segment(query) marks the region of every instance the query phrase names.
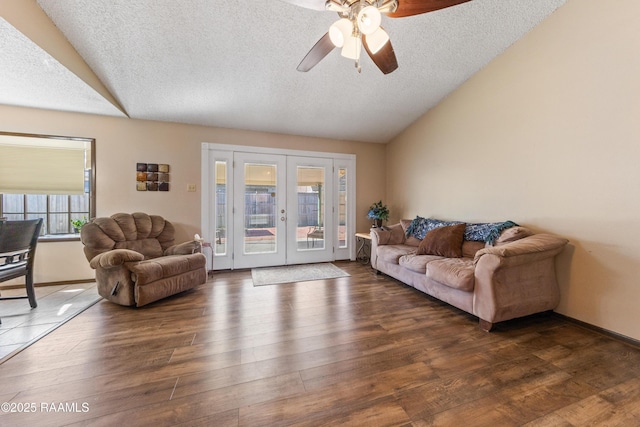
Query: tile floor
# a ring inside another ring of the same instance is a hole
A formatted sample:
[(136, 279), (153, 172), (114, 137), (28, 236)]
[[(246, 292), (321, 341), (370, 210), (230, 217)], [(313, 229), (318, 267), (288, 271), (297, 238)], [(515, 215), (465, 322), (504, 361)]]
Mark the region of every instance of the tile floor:
[[(102, 298), (97, 293), (96, 284), (92, 283), (52, 286), (36, 287), (37, 308), (32, 310), (27, 299), (9, 300), (0, 300), (0, 318), (2, 322), (0, 326), (0, 364), (3, 359), (49, 332)], [(25, 288), (20, 289), (7, 289), (0, 292), (1, 296), (12, 296), (25, 295)]]

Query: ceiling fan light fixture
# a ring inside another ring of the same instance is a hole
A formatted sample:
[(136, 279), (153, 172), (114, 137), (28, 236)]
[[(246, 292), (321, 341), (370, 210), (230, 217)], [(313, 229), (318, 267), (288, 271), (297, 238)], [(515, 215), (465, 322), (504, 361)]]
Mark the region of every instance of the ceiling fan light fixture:
[(351, 35), (353, 31), (353, 25), (350, 20), (346, 18), (342, 18), (330, 26), (329, 31), (329, 36), (332, 43), (337, 47), (343, 47), (346, 41)]
[(367, 46), (372, 54), (376, 54), (390, 39), (388, 34), (381, 26), (375, 32), (371, 34), (366, 36), (366, 40)]
[(360, 32), (366, 35), (373, 34), (380, 27), (382, 18), (380, 11), (376, 7), (372, 6), (367, 6), (362, 9), (358, 14), (357, 19), (357, 24)]
[(346, 58), (354, 60), (359, 60), (362, 46), (362, 42), (360, 37), (354, 36), (349, 36), (345, 41), (344, 45), (342, 48), (341, 55)]
[(327, 0), (325, 4), (325, 10), (332, 11), (340, 13), (344, 13), (348, 12), (350, 6), (349, 6), (347, 2), (346, 5), (343, 1), (339, 0)]
[(360, 60), (361, 48), (365, 48), (368, 55), (381, 72), (386, 75), (392, 72), (398, 68), (398, 62), (388, 34), (381, 26), (382, 14), (395, 18), (414, 16), (458, 5), (473, 0), (280, 0), (311, 9), (322, 10), (322, 3), (326, 10), (337, 12), (341, 19), (333, 24), (329, 29), (307, 54), (296, 69), (306, 73), (337, 47), (341, 49), (342, 56), (355, 60), (356, 71), (361, 72)]

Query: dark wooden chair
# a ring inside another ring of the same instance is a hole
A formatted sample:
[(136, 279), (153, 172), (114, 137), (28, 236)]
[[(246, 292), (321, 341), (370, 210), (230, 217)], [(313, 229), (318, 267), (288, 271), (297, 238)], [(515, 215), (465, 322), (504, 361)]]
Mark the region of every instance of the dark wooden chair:
[(28, 299), (31, 307), (36, 309), (37, 305), (33, 284), (33, 272), (35, 252), (43, 221), (41, 218), (35, 220), (13, 221), (0, 220), (0, 282), (20, 277), (25, 275), (26, 296), (5, 297), (0, 297), (0, 300), (15, 299)]

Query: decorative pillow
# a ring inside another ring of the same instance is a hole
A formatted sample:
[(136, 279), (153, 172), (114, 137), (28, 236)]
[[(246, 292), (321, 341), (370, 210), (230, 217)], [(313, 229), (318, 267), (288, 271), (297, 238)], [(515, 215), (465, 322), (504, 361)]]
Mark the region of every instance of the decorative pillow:
[(476, 241), (483, 241), (491, 245), (493, 244), (503, 230), (519, 225), (511, 221), (504, 221), (506, 222), (490, 223), (482, 223), (468, 224), (465, 233), (465, 240)]
[(437, 255), (449, 258), (458, 258), (462, 257), (462, 246), (466, 224), (462, 223), (454, 225), (438, 227), (426, 233), (425, 237), (420, 244), (417, 251), (417, 255)]
[(436, 228), (445, 226), (456, 225), (463, 222), (457, 221), (445, 221), (437, 219), (431, 218), (424, 218), (417, 216), (409, 225), (406, 229), (405, 232), (407, 236), (412, 236), (420, 240), (424, 239), (425, 235), (430, 231)]
[(412, 222), (412, 220), (406, 219), (401, 219), (400, 222), (400, 224), (402, 228), (404, 233), (407, 234), (407, 229)]
[(495, 241), (493, 245), (496, 246), (514, 241), (533, 235), (533, 231), (525, 227), (519, 226), (515, 226), (502, 231), (499, 237)]
[(412, 235), (408, 234), (407, 231), (408, 227), (412, 224), (413, 220), (403, 219), (400, 222), (401, 226), (406, 237), (405, 244), (411, 246), (415, 246), (415, 247), (419, 246), (421, 240), (418, 239)]
[[(500, 235), (502, 231), (509, 228), (519, 226), (514, 221), (505, 221), (504, 222), (488, 223), (468, 223), (465, 230), (464, 236), (464, 240), (473, 241), (481, 241), (492, 245)], [(441, 227), (461, 224), (461, 221), (447, 221), (431, 218), (425, 218), (418, 216), (407, 224), (407, 220), (400, 221), (408, 241), (405, 243), (410, 244), (409, 240), (413, 237), (419, 240), (423, 239), (430, 230)]]
[(427, 227), (428, 231), (430, 231), (436, 228), (461, 224), (464, 222), (460, 221), (447, 221), (438, 219), (430, 218), (428, 219), (427, 220)]
[(426, 230), (427, 225), (426, 223), (427, 219), (419, 216), (415, 216), (417, 217), (411, 221), (408, 225), (405, 230), (405, 234), (407, 237), (412, 236), (422, 240), (424, 236), (428, 230)]

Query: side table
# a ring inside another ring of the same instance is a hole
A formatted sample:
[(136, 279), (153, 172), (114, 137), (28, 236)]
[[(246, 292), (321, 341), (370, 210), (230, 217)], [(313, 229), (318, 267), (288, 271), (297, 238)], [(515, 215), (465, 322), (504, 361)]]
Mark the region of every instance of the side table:
[(364, 264), (368, 263), (370, 259), (371, 243), (371, 238), (370, 233), (355, 233), (356, 240), (357, 250), (356, 260)]
[[(207, 269), (207, 273), (208, 277), (214, 276), (213, 275), (214, 249), (212, 244), (208, 242), (202, 242), (202, 249), (204, 254), (204, 250), (208, 248), (210, 252), (211, 258), (211, 269)], [(209, 261), (207, 258), (207, 263), (208, 265)]]

